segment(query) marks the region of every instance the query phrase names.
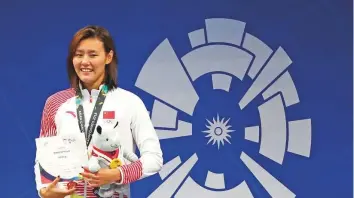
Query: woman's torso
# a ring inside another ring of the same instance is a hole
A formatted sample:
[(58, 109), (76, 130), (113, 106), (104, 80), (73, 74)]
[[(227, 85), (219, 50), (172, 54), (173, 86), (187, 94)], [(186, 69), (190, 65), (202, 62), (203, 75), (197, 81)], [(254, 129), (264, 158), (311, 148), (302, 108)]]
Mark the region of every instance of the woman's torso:
[[(129, 151), (135, 152), (135, 147), (131, 131), (131, 122), (134, 111), (133, 103), (137, 96), (126, 90), (119, 88), (107, 93), (106, 98), (98, 117), (96, 126), (99, 125), (104, 129), (109, 129), (114, 130), (119, 134), (120, 142), (125, 149)], [(59, 106), (54, 116), (56, 131), (56, 135), (76, 133), (80, 133), (80, 128), (79, 128), (75, 95), (73, 89), (66, 90), (66, 97), (73, 96), (61, 101), (63, 101)], [(87, 90), (83, 90), (83, 96), (82, 103), (84, 111), (84, 117), (86, 130), (88, 129), (89, 123), (99, 92), (98, 90), (93, 90), (90, 95)], [(79, 195), (83, 195), (85, 190), (83, 182), (79, 182), (76, 193)], [(96, 197), (93, 193), (93, 188), (87, 187), (86, 191), (87, 198)], [(90, 144), (87, 151), (90, 153), (92, 149), (92, 144)], [(120, 196), (116, 195), (115, 197), (124, 197)], [(118, 121), (118, 127), (116, 125)]]

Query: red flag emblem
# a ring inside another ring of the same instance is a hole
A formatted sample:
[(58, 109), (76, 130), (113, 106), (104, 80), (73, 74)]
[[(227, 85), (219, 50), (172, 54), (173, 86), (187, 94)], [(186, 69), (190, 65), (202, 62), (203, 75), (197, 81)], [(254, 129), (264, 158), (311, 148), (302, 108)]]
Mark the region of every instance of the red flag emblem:
[(115, 111), (104, 111), (103, 114), (103, 119), (115, 119)]

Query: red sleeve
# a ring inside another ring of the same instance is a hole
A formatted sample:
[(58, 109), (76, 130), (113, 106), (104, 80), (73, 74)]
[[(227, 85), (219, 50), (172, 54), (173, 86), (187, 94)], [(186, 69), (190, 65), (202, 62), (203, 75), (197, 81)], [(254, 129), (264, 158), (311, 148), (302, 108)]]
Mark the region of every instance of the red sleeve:
[(60, 91), (54, 94), (47, 99), (43, 110), (40, 129), (40, 137), (47, 137), (54, 136), (57, 134), (57, 130), (55, 122), (55, 117), (58, 110), (61, 105), (69, 99), (75, 96), (75, 93), (73, 89), (68, 89), (66, 90)]
[(136, 181), (140, 179), (142, 175), (142, 164), (140, 160), (137, 161), (133, 163), (128, 165), (124, 165), (121, 167), (122, 173), (122, 178), (121, 183), (124, 184), (128, 184)]
[(56, 131), (55, 118), (55, 112), (57, 111), (53, 111), (52, 97), (49, 97), (45, 103), (42, 115), (40, 130), (40, 137), (47, 137), (54, 136), (56, 135)]

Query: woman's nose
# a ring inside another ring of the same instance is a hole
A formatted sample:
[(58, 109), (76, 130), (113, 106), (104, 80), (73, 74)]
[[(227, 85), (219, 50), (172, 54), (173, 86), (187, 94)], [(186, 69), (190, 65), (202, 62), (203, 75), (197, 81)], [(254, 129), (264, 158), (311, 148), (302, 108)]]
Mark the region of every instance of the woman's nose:
[(85, 55), (82, 60), (82, 64), (89, 64), (89, 57)]

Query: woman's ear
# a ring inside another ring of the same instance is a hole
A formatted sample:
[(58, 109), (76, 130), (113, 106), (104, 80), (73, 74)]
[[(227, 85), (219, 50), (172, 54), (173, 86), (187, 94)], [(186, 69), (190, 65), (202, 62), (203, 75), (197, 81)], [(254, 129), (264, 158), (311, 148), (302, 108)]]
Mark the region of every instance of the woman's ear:
[(102, 129), (100, 125), (98, 125), (96, 129), (99, 135), (100, 134), (101, 136), (102, 130)]
[(111, 63), (113, 58), (113, 51), (112, 50), (107, 54), (106, 59), (105, 65), (106, 63), (106, 65)]

